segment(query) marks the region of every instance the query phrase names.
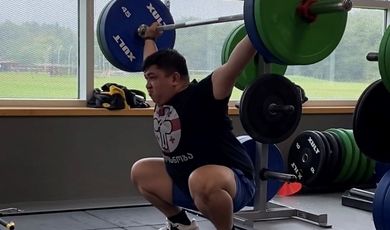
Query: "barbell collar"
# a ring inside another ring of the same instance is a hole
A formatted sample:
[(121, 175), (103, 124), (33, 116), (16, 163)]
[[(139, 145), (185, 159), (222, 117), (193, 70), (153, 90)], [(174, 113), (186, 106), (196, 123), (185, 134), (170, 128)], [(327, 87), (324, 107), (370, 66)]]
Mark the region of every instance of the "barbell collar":
[(351, 0), (332, 0), (328, 1), (317, 1), (311, 4), (309, 8), (311, 13), (316, 15), (321, 14), (339, 12), (347, 12), (351, 10), (353, 5)]

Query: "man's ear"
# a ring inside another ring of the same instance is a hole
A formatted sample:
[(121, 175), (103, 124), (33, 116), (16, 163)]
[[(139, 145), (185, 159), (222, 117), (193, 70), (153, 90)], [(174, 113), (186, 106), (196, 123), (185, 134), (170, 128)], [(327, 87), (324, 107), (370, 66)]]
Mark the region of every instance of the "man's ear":
[(172, 81), (177, 84), (181, 82), (179, 81), (182, 81), (182, 77), (181, 76), (178, 72), (174, 72), (172, 75)]

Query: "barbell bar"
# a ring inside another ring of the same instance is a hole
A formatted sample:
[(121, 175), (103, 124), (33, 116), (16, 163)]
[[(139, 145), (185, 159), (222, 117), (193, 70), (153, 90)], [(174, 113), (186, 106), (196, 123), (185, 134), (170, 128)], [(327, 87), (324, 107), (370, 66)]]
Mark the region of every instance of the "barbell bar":
[[(181, 23), (164, 25), (157, 26), (157, 31), (165, 31), (183, 28), (205, 25), (213, 24), (230, 22), (235, 21), (239, 21), (244, 19), (244, 14), (238, 14), (234, 15), (224, 16), (221, 17), (204, 20), (193, 21)], [(352, 0), (334, 0), (332, 1), (321, 2), (319, 1), (317, 2), (313, 1), (308, 8), (308, 11), (312, 14), (316, 15), (320, 14), (331, 13), (341, 11), (347, 11), (351, 10), (352, 6)], [(138, 29), (138, 35), (144, 38), (146, 30), (148, 26), (142, 23)], [(299, 11), (301, 17), (305, 17), (305, 15)]]
[[(161, 25), (157, 27), (158, 32), (159, 31), (165, 31), (177, 29), (197, 26), (204, 25), (221, 23), (244, 20), (244, 18), (243, 14), (238, 14), (234, 15), (226, 16), (205, 20), (201, 20), (188, 22), (173, 24), (165, 25)], [(143, 24), (142, 23), (138, 29), (138, 35), (143, 38), (148, 27), (147, 25)]]
[[(251, 28), (257, 28), (246, 31), (251, 39), (251, 32), (265, 41), (261, 50), (254, 44), (261, 56), (264, 50), (269, 50), (270, 55), (277, 57), (281, 64), (289, 65), (314, 63), (328, 56), (335, 48), (344, 32), (346, 21), (346, 13), (352, 5), (351, 0), (292, 0), (287, 3), (283, 0), (245, 0), (244, 4), (249, 1), (253, 1), (253, 4), (261, 4), (272, 5), (266, 7), (269, 12), (265, 13), (265, 20), (256, 18), (259, 12), (264, 7), (251, 7), (250, 11), (243, 14), (222, 17), (201, 21), (188, 22), (175, 24), (168, 8), (159, 0), (111, 0), (102, 11), (99, 17), (97, 28), (97, 33), (99, 46), (107, 60), (116, 67), (122, 70), (130, 72), (137, 72), (142, 70), (143, 58), (143, 49), (144, 43), (142, 37), (146, 28), (143, 24), (148, 25), (158, 21), (161, 25), (158, 30), (166, 31), (156, 40), (157, 49), (173, 48), (176, 36), (175, 29), (203, 25), (236, 21), (244, 19), (246, 25), (252, 23)], [(322, 14), (336, 12), (327, 16), (318, 17), (318, 20), (311, 21), (310, 29), (303, 18), (306, 14), (313, 15), (314, 11)], [(271, 20), (272, 14), (285, 17), (284, 24), (275, 26)], [(274, 29), (286, 31), (294, 37), (280, 39), (281, 35), (277, 34), (275, 40)], [(294, 47), (286, 53), (281, 53), (274, 49), (275, 43), (281, 43), (280, 47)], [(293, 61), (297, 59), (291, 55), (303, 56), (306, 60)], [(297, 14), (303, 17), (286, 18)], [(334, 23), (340, 24), (335, 31)], [(311, 47), (305, 50), (301, 52), (302, 47)], [(291, 20), (299, 20), (299, 23), (291, 22)], [(291, 44), (291, 42), (299, 42), (303, 44)], [(341, 11), (342, 17), (336, 17)], [(315, 54), (315, 58), (311, 58), (311, 54)], [(265, 60), (273, 60), (265, 56)], [(265, 27), (264, 31), (258, 30)], [(274, 38), (269, 40), (268, 36)], [(319, 39), (322, 43), (315, 41)], [(279, 12), (281, 8), (284, 12)], [(305, 30), (310, 30), (308, 34)], [(267, 25), (262, 23), (272, 24)]]

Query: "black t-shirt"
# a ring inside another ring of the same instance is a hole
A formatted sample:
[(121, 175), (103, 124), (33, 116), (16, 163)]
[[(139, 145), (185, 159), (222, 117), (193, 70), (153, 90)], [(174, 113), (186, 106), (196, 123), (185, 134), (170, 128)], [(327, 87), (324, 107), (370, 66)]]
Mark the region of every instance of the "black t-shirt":
[(167, 171), (175, 183), (183, 186), (187, 185), (188, 178), (192, 171), (201, 166), (209, 164), (223, 165), (232, 168), (240, 169), (248, 178), (253, 178), (253, 166), (251, 161), (243, 146), (236, 138), (232, 132), (232, 123), (228, 116), (228, 104), (229, 98), (221, 100), (216, 100), (213, 95), (211, 76), (211, 75), (198, 82), (193, 80), (187, 88), (173, 97), (166, 105), (160, 106), (156, 106), (154, 117), (154, 132), (163, 154), (165, 161)]

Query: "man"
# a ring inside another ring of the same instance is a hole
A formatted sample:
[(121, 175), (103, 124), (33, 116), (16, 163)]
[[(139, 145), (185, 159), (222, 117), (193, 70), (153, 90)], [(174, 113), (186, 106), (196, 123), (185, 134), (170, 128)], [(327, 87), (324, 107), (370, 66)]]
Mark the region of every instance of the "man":
[(188, 218), (182, 207), (191, 209), (198, 210), (209, 219), (218, 230), (233, 230), (233, 213), (239, 210), (252, 201), (255, 190), (253, 165), (243, 146), (239, 142), (232, 132), (232, 125), (227, 113), (229, 98), (231, 94), (237, 77), (256, 52), (249, 39), (245, 37), (236, 47), (227, 62), (205, 78), (198, 82), (189, 80), (186, 59), (176, 51), (171, 49), (157, 51), (155, 41), (161, 33), (157, 29), (158, 23), (153, 23), (146, 31), (145, 35), (144, 58), (144, 74), (146, 81), (146, 88), (150, 96), (155, 103), (154, 126), (154, 133), (162, 150), (163, 158), (147, 158), (139, 160), (131, 168), (131, 180), (142, 195), (167, 217), (167, 226), (160, 229), (183, 230), (194, 230), (198, 229), (196, 222)]

